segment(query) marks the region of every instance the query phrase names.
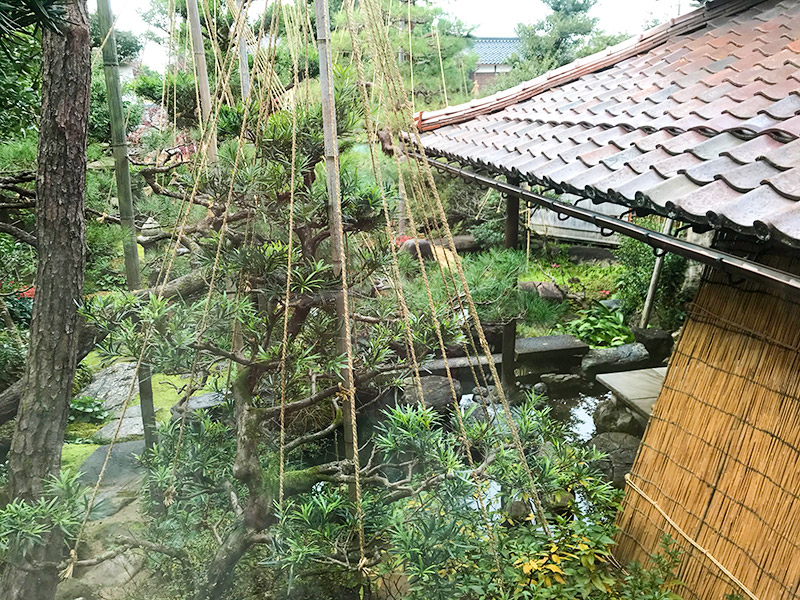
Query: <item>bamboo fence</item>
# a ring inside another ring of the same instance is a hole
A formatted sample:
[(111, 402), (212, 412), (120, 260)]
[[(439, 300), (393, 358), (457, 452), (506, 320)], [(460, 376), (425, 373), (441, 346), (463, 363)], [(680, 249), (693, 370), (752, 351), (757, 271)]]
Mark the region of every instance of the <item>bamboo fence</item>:
[[(618, 520), (617, 559), (624, 564), (636, 560), (646, 563), (664, 534), (669, 534), (683, 551), (679, 577), (685, 585), (675, 590), (687, 599), (722, 600), (728, 594), (763, 600), (800, 599), (800, 299), (748, 282), (733, 282), (722, 272), (707, 270), (671, 359), (664, 386), (652, 414), (629, 478), (644, 494), (629, 485)], [(759, 262), (793, 273), (800, 273), (800, 257), (784, 250), (759, 257)]]

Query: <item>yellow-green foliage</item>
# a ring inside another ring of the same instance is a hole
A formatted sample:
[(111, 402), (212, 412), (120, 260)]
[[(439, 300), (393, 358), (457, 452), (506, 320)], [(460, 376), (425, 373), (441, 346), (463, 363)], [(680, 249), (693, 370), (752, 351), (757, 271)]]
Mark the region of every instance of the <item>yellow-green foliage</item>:
[(100, 446), (93, 444), (64, 444), (62, 451), (62, 469), (70, 469), (78, 471), (87, 458)]

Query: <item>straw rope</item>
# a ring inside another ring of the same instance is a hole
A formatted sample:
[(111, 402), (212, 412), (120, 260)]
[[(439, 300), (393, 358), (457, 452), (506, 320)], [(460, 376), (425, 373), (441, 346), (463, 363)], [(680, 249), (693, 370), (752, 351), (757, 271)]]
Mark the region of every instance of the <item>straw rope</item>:
[[(373, 29), (377, 49), (379, 50), (379, 57), (383, 64), (385, 81), (390, 87), (395, 89), (393, 105), (410, 117), (411, 113), (407, 99), (402, 91), (402, 85), (396, 63), (391, 58), (387, 57), (384, 49), (390, 47), (387, 31), (373, 0), (363, 2), (363, 6)], [(546, 535), (552, 537), (530, 467), (527, 462), (518, 431), (513, 419), (505, 392), (501, 386), (497, 386), (498, 394), (501, 401), (508, 426), (524, 472), (527, 476), (537, 519)], [(422, 155), (421, 165), (427, 187), (432, 193), (439, 218), (443, 226), (450, 250), (457, 255), (454, 241), (430, 166), (424, 158), (424, 152), (419, 135), (413, 127), (409, 127), (414, 133), (415, 146)], [(484, 332), (460, 262), (456, 260), (456, 268), (464, 290), (470, 313), (475, 323), (478, 336), (482, 348), (487, 357), (489, 368), (495, 381), (501, 380), (491, 357), (491, 351), (486, 340)], [(394, 138), (394, 130), (389, 132)]]
[[(297, 113), (296, 102), (291, 102), (292, 120), (291, 165), (290, 182), (289, 215), (287, 229), (287, 262), (286, 281), (284, 299), (284, 312), (280, 361), (280, 439), (279, 462), (279, 489), (278, 500), (279, 508), (283, 510), (285, 467), (285, 414), (286, 392), (286, 365), (288, 342), (289, 308), (290, 300), (294, 227), (294, 213), (297, 139)], [(295, 88), (298, 84), (298, 58), (294, 47), (300, 36), (299, 31), (294, 31), (297, 26), (296, 20), (291, 18), (289, 11), (284, 11), (284, 23), (287, 31), (291, 30), (296, 36), (293, 44), (291, 39), (289, 45), (293, 63), (293, 77)]]
[[(359, 46), (355, 37), (352, 10), (352, 2), (346, 1), (343, 8), (345, 10), (358, 73), (368, 135), (371, 143), (369, 144), (373, 170), (382, 191), (383, 210), (392, 250), (393, 266), (396, 278), (394, 289), (399, 290), (403, 316), (411, 352), (420, 401), (424, 407), (424, 396), (421, 385), (421, 380), (411, 340), (411, 329), (406, 305), (402, 295), (402, 287), (397, 260), (388, 208), (383, 191), (382, 179), (377, 164), (375, 134), (372, 123), (366, 90), (364, 86), (363, 65)], [(416, 236), (416, 226), (413, 219), (413, 214), (409, 214), (410, 223), (414, 237), (415, 248), (426, 288), (437, 337), (445, 363), (445, 368), (459, 426), (459, 431), (476, 489), (476, 495), (481, 513), (490, 538), (494, 542), (491, 547), (497, 570), (501, 573), (499, 554), (496, 547), (497, 539), (491, 522), (488, 516), (483, 496), (483, 490), (476, 473), (469, 440), (467, 436), (444, 345), (440, 326), (433, 304), (425, 266)], [(399, 164), (399, 156), (395, 152), (395, 159), (398, 169), (400, 193), (405, 194), (404, 182)], [(481, 396), (481, 402), (488, 421), (488, 412)], [(441, 265), (437, 262), (442, 276), (446, 283)], [(407, 200), (404, 205), (410, 211)]]
[(625, 480), (628, 486), (654, 507), (675, 530), (687, 541), (718, 567), (734, 584), (752, 600), (758, 600), (758, 597), (752, 592), (717, 560), (713, 555), (692, 538), (674, 521), (669, 516), (660, 506), (633, 482), (629, 474), (625, 474)]

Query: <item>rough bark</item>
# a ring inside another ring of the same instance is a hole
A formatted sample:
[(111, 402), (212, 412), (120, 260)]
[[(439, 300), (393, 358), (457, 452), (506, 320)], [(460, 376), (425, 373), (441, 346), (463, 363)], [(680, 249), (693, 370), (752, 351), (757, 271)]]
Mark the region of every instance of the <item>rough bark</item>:
[[(61, 32), (44, 31), (42, 35), (43, 63), (42, 111), (37, 162), (37, 228), (38, 258), (36, 279), (37, 291), (31, 324), (28, 357), (24, 376), (21, 403), (8, 463), (10, 497), (33, 501), (42, 496), (44, 479), (58, 472), (78, 349), (77, 307), (81, 297), (85, 259), (84, 199), (86, 175), (86, 153), (90, 81), (89, 27), (85, 0), (68, 0), (65, 4), (66, 16)], [(55, 566), (36, 568), (39, 563), (56, 564), (60, 561), (63, 544), (59, 534), (45, 535), (44, 544), (24, 557), (11, 554), (0, 579), (0, 598), (11, 600), (53, 600), (59, 575)], [(12, 562), (25, 568), (11, 567)]]

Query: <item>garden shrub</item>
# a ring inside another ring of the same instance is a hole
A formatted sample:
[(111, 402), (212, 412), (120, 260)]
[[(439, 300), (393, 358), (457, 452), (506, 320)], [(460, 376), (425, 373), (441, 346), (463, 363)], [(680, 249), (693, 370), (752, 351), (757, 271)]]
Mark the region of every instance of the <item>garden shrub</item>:
[(101, 423), (108, 418), (108, 412), (105, 408), (102, 400), (88, 396), (80, 396), (71, 400), (69, 418), (69, 422)]

